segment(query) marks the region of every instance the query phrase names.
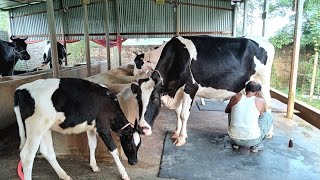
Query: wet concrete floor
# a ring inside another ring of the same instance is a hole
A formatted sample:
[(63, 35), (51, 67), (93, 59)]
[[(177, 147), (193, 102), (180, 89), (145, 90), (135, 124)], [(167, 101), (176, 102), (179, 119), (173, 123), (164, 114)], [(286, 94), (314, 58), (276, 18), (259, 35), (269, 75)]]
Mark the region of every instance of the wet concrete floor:
[[(315, 176), (304, 176), (310, 172), (319, 175), (319, 168), (314, 169), (314, 167), (320, 167), (320, 130), (312, 126), (295, 115), (293, 120), (286, 119), (284, 112), (278, 111), (273, 113), (275, 130), (275, 134), (274, 139), (267, 140), (265, 152), (261, 152), (254, 154), (245, 151), (241, 151), (232, 158), (241, 160), (245, 155), (249, 162), (258, 159), (262, 164), (263, 170), (251, 169), (251, 171), (265, 171), (273, 174), (272, 179), (307, 179), (313, 179)], [(123, 159), (123, 163), (131, 179), (174, 179), (176, 177), (158, 178), (164, 142), (167, 131), (172, 132), (175, 127), (175, 114), (173, 110), (162, 108), (160, 115), (154, 124), (153, 134), (151, 136), (142, 138), (142, 145), (138, 154), (139, 162), (136, 166), (131, 166)], [(112, 180), (121, 178), (119, 174), (113, 159), (96, 159), (101, 171), (100, 173), (93, 173), (89, 165), (88, 157), (59, 156), (58, 161), (63, 169), (74, 179), (103, 179)], [(201, 139), (201, 135), (193, 136), (194, 132), (200, 132), (205, 136), (209, 135), (226, 134), (227, 130), (227, 115), (222, 111), (199, 111), (194, 102), (189, 120), (188, 129), (190, 132), (186, 145), (190, 146), (192, 142), (191, 138)], [(3, 131), (0, 131), (0, 179), (18, 180), (16, 169), (19, 159), (19, 139), (16, 125)], [(263, 174), (254, 176), (247, 176), (248, 171), (242, 170), (238, 170), (230, 176), (233, 166), (231, 161), (223, 161), (214, 166), (224, 166), (228, 162), (230, 166), (227, 168), (222, 168), (214, 173), (225, 174), (224, 178), (218, 177), (214, 174), (210, 176), (195, 178), (193, 179), (244, 179), (264, 179)], [(33, 170), (33, 179), (58, 179), (58, 177), (48, 162), (39, 155), (35, 160)], [(295, 159), (295, 163), (291, 164), (279, 159), (279, 160), (272, 158), (279, 156), (285, 157)], [(290, 138), (294, 138), (294, 147), (288, 151), (287, 144)], [(196, 169), (191, 168), (196, 164), (183, 164), (187, 167), (191, 167), (188, 171), (192, 174)], [(294, 167), (297, 172), (287, 174), (282, 170), (287, 170)], [(274, 156), (267, 156), (263, 154), (271, 150)], [(250, 164), (241, 164), (245, 167), (250, 168)], [(276, 174), (280, 172), (285, 174), (280, 176)], [(186, 158), (193, 155), (185, 154)], [(176, 178), (183, 179), (183, 175)], [(298, 164), (304, 162), (303, 166)], [(212, 166), (212, 161), (209, 165)], [(291, 151), (294, 153), (287, 153)]]

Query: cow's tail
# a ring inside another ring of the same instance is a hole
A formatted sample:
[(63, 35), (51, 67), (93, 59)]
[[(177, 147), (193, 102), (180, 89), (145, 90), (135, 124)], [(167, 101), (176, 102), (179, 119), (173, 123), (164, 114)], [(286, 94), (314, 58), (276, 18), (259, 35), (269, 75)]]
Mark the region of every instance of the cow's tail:
[(20, 92), (21, 91), (17, 90), (14, 95), (14, 111), (16, 115), (16, 118), (19, 129), (20, 142), (20, 146), (19, 147), (20, 151), (21, 151), (26, 141), (26, 135), (24, 123), (22, 119), (21, 114), (19, 103), (19, 98)]

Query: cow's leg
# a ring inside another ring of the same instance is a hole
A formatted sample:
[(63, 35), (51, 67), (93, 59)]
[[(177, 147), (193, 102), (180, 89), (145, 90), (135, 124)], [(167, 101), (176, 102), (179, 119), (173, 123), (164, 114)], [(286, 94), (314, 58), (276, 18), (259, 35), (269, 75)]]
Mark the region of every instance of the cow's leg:
[(182, 103), (180, 103), (180, 105), (175, 110), (177, 118), (176, 124), (176, 128), (173, 134), (172, 135), (172, 139), (176, 139), (178, 138), (181, 131), (182, 126), (181, 115), (182, 107)]
[(100, 172), (100, 170), (96, 163), (95, 154), (95, 152), (97, 144), (96, 132), (93, 130), (89, 131), (87, 131), (88, 143), (90, 151), (90, 165), (94, 173), (95, 172)]
[(187, 136), (187, 122), (190, 114), (190, 110), (196, 93), (199, 87), (198, 88), (198, 84), (186, 84), (184, 90), (182, 102), (182, 108), (180, 118), (181, 116), (182, 124), (181, 131), (177, 140), (173, 143), (177, 146), (181, 146), (185, 144)]
[(27, 137), (25, 144), (22, 149), (20, 153), (20, 156), (22, 164), (24, 175), (24, 179), (27, 180), (31, 180), (32, 178), (32, 169), (35, 156), (36, 153), (39, 147), (43, 132), (39, 134), (28, 134)]
[(70, 180), (73, 179), (69, 176), (67, 174), (61, 167), (57, 161), (53, 146), (51, 130), (48, 130), (43, 137), (41, 141), (40, 148), (40, 152), (51, 165), (61, 180), (62, 179), (66, 180)]
[(102, 139), (106, 145), (114, 159), (116, 163), (118, 170), (120, 173), (122, 177), (122, 179), (127, 180), (129, 180), (130, 179), (125, 169), (125, 168), (121, 162), (119, 156), (118, 150), (116, 146), (116, 145), (113, 140), (110, 132), (108, 127), (108, 131), (105, 129), (98, 129), (97, 131), (99, 135)]

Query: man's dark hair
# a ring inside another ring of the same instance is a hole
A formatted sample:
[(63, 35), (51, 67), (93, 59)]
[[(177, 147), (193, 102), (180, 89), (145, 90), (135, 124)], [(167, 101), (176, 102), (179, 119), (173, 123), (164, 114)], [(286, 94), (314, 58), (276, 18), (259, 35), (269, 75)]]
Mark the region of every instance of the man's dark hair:
[(256, 92), (261, 91), (261, 85), (259, 83), (252, 81), (250, 81), (246, 86), (245, 91), (248, 92)]

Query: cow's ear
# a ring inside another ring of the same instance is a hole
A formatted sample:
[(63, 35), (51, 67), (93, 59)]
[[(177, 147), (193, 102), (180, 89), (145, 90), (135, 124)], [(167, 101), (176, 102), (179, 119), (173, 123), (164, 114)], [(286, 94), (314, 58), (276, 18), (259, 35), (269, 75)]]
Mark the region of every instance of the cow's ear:
[(131, 83), (131, 89), (134, 94), (137, 94), (138, 93), (140, 88), (139, 85), (138, 85), (135, 83)]
[(163, 79), (162, 78), (159, 71), (156, 70), (155, 69), (151, 75), (152, 80), (153, 80), (157, 83), (162, 82)]
[(26, 38), (21, 38), (19, 39), (24, 40), (28, 39), (28, 36), (24, 37)]
[(10, 38), (13, 42), (13, 40), (18, 39), (14, 36), (12, 34)]

